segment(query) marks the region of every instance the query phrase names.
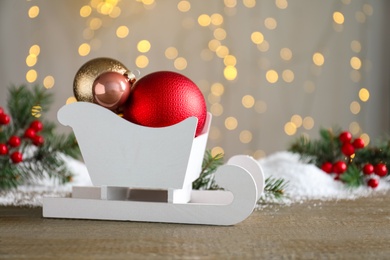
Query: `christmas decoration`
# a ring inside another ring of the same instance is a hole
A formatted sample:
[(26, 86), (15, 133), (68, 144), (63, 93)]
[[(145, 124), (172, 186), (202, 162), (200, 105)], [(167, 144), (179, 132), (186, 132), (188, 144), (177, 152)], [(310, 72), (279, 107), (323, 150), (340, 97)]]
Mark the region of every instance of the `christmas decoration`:
[(131, 122), (145, 126), (152, 127), (163, 127), (173, 125), (180, 122), (189, 117), (194, 116), (198, 118), (198, 124), (196, 130), (196, 137), (200, 134), (205, 123), (206, 117), (206, 104), (203, 95), (197, 86), (188, 78), (178, 73), (166, 71), (159, 71), (147, 75), (136, 81), (133, 87), (128, 100), (125, 105), (123, 113), (125, 119)]
[[(326, 129), (320, 129), (320, 140), (310, 140), (305, 137), (301, 137), (292, 144), (288, 151), (300, 154), (302, 160), (314, 164), (328, 173), (332, 173), (336, 174), (335, 179), (338, 179), (352, 187), (356, 187), (366, 184), (375, 189), (388, 174), (387, 168), (390, 163), (390, 140), (381, 141), (378, 146), (374, 147), (365, 146), (362, 138), (353, 138), (352, 134), (347, 131), (341, 132), (340, 130)], [(369, 181), (374, 178), (368, 177), (373, 173), (382, 179), (381, 180)], [(329, 172), (329, 162), (333, 165), (331, 172)], [(326, 168), (323, 167), (326, 163)]]
[(123, 75), (116, 72), (105, 72), (98, 76), (93, 83), (92, 89), (94, 102), (113, 111), (117, 111), (126, 101), (129, 95), (130, 91), (130, 79), (129, 79)]
[(37, 180), (46, 176), (56, 178), (62, 183), (69, 182), (73, 175), (68, 169), (63, 159), (63, 155), (79, 158), (80, 154), (76, 141), (73, 135), (55, 135), (55, 125), (40, 118), (38, 121), (32, 114), (32, 107), (39, 105), (42, 113), (47, 112), (52, 101), (53, 96), (45, 89), (38, 86), (33, 87), (25, 86), (18, 87), (14, 86), (9, 89), (9, 94), (7, 106), (10, 114), (6, 114), (3, 107), (0, 108), (3, 118), (9, 118), (0, 125), (0, 189), (8, 189), (13, 188), (31, 181)]
[[(89, 61), (80, 67), (75, 76), (73, 84), (73, 90), (75, 98), (79, 101), (90, 102), (94, 102), (93, 90), (93, 86), (96, 79), (102, 74), (106, 72), (115, 72), (120, 74), (129, 79), (130, 84), (134, 83), (135, 77), (123, 64), (116, 60), (109, 58), (97, 58)], [(116, 75), (113, 80), (117, 82), (118, 77)]]

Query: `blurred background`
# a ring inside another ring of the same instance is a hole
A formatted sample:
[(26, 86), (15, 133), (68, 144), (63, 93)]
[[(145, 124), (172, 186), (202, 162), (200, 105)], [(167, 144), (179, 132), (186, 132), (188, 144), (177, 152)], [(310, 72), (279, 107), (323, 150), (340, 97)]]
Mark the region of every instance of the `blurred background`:
[[(108, 57), (119, 60), (129, 69), (140, 73), (139, 78), (154, 71), (169, 70), (181, 73), (193, 80), (203, 92), (213, 119), (207, 147), (215, 153), (223, 152), (227, 158), (236, 154), (247, 154), (260, 158), (277, 151), (286, 150), (290, 143), (301, 135), (316, 139), (320, 128), (339, 127), (365, 139), (367, 144), (390, 132), (390, 78), (389, 73), (390, 47), (390, 1), (382, 0), (298, 0), (222, 0), (208, 1), (174, 0), (96, 0), (86, 1), (0, 0), (0, 106), (6, 105), (8, 87), (12, 85), (42, 85), (55, 95), (55, 102), (46, 118), (56, 121), (56, 112), (62, 106), (73, 101), (73, 80), (77, 71), (85, 62), (98, 57)], [(71, 130), (59, 125), (59, 130), (65, 132)]]

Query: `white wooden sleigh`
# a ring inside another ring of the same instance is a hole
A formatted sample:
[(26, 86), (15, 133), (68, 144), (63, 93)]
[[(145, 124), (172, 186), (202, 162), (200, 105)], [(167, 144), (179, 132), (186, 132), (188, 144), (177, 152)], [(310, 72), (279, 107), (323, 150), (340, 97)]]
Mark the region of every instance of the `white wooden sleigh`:
[(172, 126), (160, 128), (153, 128), (136, 125), (121, 118), (109, 110), (92, 103), (78, 102), (61, 107), (57, 115), (61, 124), (72, 127), (76, 137), (93, 185), (89, 187), (73, 187), (71, 198), (43, 198), (43, 216), (50, 218), (62, 218), (160, 222), (217, 225), (231, 225), (241, 222), (251, 214), (264, 188), (264, 177), (261, 167), (253, 158), (243, 155), (234, 156), (224, 165), (219, 167), (215, 175), (216, 183), (225, 190), (192, 190), (192, 182), (198, 178), (200, 173), (211, 121), (211, 114), (208, 114), (205, 126), (201, 134), (194, 139), (198, 118), (192, 117)]

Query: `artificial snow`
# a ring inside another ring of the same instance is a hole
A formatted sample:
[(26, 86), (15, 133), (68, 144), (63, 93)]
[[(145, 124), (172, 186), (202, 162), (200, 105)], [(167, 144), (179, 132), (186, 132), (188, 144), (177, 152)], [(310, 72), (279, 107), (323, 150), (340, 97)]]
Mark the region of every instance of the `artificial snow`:
[[(375, 189), (366, 186), (362, 186), (358, 188), (349, 188), (340, 181), (335, 181), (332, 175), (327, 174), (312, 164), (307, 164), (301, 161), (298, 154), (283, 151), (272, 154), (258, 161), (264, 172), (265, 178), (270, 177), (275, 179), (282, 178), (288, 183), (284, 191), (285, 197), (277, 202), (283, 204), (298, 203), (307, 200), (325, 200), (354, 199), (384, 192), (390, 190), (390, 182), (381, 180), (379, 186)], [(14, 190), (0, 192), (0, 205), (35, 206), (42, 206), (43, 201), (43, 197), (50, 196), (65, 197), (71, 195), (72, 186), (92, 186), (86, 167), (83, 163), (71, 158), (66, 157), (63, 159), (67, 162), (68, 166), (75, 175), (72, 182), (62, 185), (49, 178), (26, 185), (21, 186)]]

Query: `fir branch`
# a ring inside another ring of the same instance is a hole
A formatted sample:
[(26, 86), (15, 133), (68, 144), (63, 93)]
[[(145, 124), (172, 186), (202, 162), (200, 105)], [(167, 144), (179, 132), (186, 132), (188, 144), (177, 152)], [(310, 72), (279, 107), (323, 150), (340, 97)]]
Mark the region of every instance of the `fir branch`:
[(355, 165), (350, 165), (347, 170), (346, 172), (341, 175), (340, 176), (340, 180), (342, 180), (347, 186), (352, 187), (358, 187), (364, 184), (363, 178), (363, 174), (362, 174), (360, 169)]
[(205, 153), (202, 165), (202, 168), (198, 179), (195, 180), (192, 185), (192, 188), (197, 190), (202, 189), (212, 190), (219, 189), (219, 188), (215, 183), (214, 178), (214, 174), (218, 167), (222, 165), (223, 163), (223, 154), (218, 154), (214, 156), (212, 156), (211, 151), (207, 150)]
[(288, 185), (288, 182), (281, 178), (279, 178), (268, 177), (265, 181), (264, 193), (262, 195), (259, 200), (260, 204), (267, 201), (271, 201), (278, 200), (282, 199), (285, 195), (284, 191)]

